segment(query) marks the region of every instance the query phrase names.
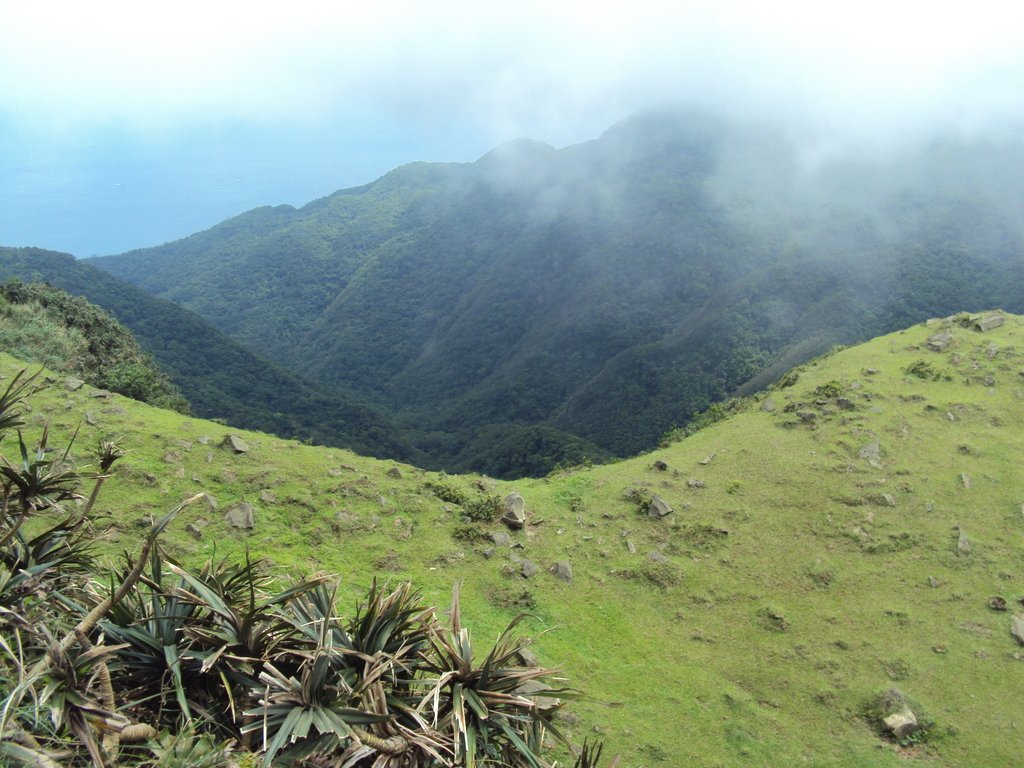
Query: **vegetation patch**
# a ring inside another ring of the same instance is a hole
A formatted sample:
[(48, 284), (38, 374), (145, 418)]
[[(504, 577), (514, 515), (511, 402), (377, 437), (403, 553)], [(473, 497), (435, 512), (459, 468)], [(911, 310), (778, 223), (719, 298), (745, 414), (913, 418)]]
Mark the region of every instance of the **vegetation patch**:
[(424, 487), (442, 501), (459, 505), (464, 505), (470, 500), (470, 494), (454, 482), (445, 474), (442, 473), (435, 478), (429, 479), (424, 482)]
[(463, 515), (471, 521), (487, 523), (495, 521), (502, 512), (504, 505), (501, 495), (496, 494), (480, 493), (465, 502), (463, 506)]
[(677, 528), (674, 538), (697, 550), (705, 552), (719, 550), (727, 541), (730, 532), (726, 529), (706, 524), (685, 524)]
[(940, 369), (935, 366), (930, 362), (922, 359), (918, 359), (913, 362), (904, 369), (905, 373), (925, 381), (952, 381), (952, 376), (948, 371)]

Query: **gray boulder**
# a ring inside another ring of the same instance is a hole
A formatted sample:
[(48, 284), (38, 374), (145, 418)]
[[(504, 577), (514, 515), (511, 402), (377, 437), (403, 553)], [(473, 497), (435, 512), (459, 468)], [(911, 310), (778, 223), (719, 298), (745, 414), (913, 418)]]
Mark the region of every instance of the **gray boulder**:
[(497, 532), (493, 532), (488, 535), (492, 543), (497, 547), (503, 547), (507, 548), (512, 546), (512, 540), (508, 533), (504, 531), (499, 531)]
[(963, 529), (959, 529), (957, 544), (957, 554), (963, 556), (971, 554), (972, 550), (971, 544)]
[(531, 561), (527, 559), (523, 559), (520, 567), (520, 571), (523, 577), (528, 579), (535, 575), (539, 572), (539, 567)]
[(1016, 615), (1011, 618), (1011, 624), (1010, 629), (1011, 635), (1020, 645), (1024, 645), (1024, 615)]
[(224, 438), (221, 445), (228, 448), (236, 453), (245, 453), (249, 451), (249, 447), (241, 437), (237, 435), (231, 434)]
[(949, 347), (954, 338), (953, 333), (949, 331), (943, 331), (928, 337), (926, 344), (929, 350), (939, 352), (943, 351)]
[(65, 388), (67, 391), (72, 392), (79, 390), (84, 385), (84, 381), (80, 379), (73, 377), (68, 377), (65, 381)]
[(983, 332), (997, 328), (1004, 324), (1005, 320), (1000, 314), (989, 314), (973, 320), (973, 327), (978, 330)]
[(909, 708), (905, 707), (901, 711), (893, 713), (883, 718), (883, 722), (887, 730), (897, 739), (902, 739), (918, 730), (920, 726), (916, 716)]
[(868, 460), (870, 463), (877, 464), (880, 460), (880, 439), (876, 439), (861, 447), (858, 453), (859, 458)]
[(506, 496), (504, 511), (501, 520), (512, 529), (522, 529), (526, 523), (525, 500), (518, 492), (512, 492)]
[(657, 495), (652, 495), (648, 510), (648, 515), (652, 518), (662, 518), (673, 512), (673, 508)]
[(225, 514), (225, 521), (232, 527), (244, 529), (252, 529), (254, 526), (254, 509), (252, 505), (245, 502), (237, 502), (228, 509)]
[(573, 580), (572, 567), (570, 561), (557, 561), (550, 569), (551, 574), (557, 579), (566, 583), (571, 584)]

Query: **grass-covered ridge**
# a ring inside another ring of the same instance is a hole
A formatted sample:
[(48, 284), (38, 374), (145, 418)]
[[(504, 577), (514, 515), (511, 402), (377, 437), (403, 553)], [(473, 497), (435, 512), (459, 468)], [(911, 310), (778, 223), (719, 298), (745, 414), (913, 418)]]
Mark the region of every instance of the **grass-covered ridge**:
[(60, 372), (82, 377), (97, 387), (106, 388), (144, 402), (185, 413), (189, 412), (189, 404), (151, 357), (142, 351), (132, 333), (101, 308), (81, 298), (44, 283), (23, 283), (17, 279), (0, 284), (0, 348), (26, 361), (43, 364)]
[[(1019, 754), (1019, 693), (1024, 676), (1024, 650), (1010, 635), (1011, 617), (1023, 609), (1024, 483), (1019, 470), (1024, 448), (1024, 319), (1006, 314), (1004, 324), (984, 332), (952, 322), (919, 325), (834, 354), (798, 369), (780, 387), (752, 398), (746, 409), (647, 456), (538, 479), (503, 483), (476, 476), (442, 476), (399, 464), (234, 430), (118, 398), (94, 399), (89, 391), (65, 392), (59, 381), (35, 398), (29, 426), (62, 437), (81, 427), (76, 446), (119, 435), (128, 450), (97, 509), (109, 513), (96, 538), (111, 554), (139, 539), (140, 525), (198, 491), (216, 500), (187, 508), (162, 537), (170, 554), (188, 563), (245, 552), (272, 560), (276, 573), (300, 577), (319, 571), (341, 574), (341, 604), (354, 604), (373, 578), (415, 581), (430, 604), (447, 604), (453, 582), (462, 581), (463, 613), (474, 618), (476, 636), (491, 639), (521, 610), (530, 612), (529, 633), (552, 629), (533, 646), (544, 665), (561, 665), (596, 701), (580, 703), (560, 726), (577, 744), (599, 728), (608, 754), (622, 753), (622, 765), (902, 765), (908, 755), (934, 766), (1013, 765)], [(899, 744), (881, 735), (869, 714), (880, 694), (897, 687), (935, 721), (928, 730)], [(475, 501), (514, 491), (525, 498), (529, 522), (521, 532), (465, 518)], [(224, 514), (238, 501), (253, 505), (253, 529), (232, 528)], [(652, 518), (636, 500), (657, 495), (674, 509), (664, 517)], [(238, 434), (250, 449), (242, 454), (221, 445), (228, 434)], [(559, 580), (550, 570), (562, 560), (571, 563), (572, 583)], [(0, 372), (9, 377), (21, 364), (4, 357)], [(528, 579), (524, 560), (538, 567)]]

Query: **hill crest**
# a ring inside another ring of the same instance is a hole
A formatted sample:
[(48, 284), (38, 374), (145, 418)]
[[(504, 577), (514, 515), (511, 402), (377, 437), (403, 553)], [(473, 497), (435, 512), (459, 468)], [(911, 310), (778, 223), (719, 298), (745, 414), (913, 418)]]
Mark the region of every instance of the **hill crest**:
[[(1024, 592), (1018, 557), (1024, 542), (1024, 482), (1018, 469), (1023, 451), (1024, 318), (1001, 313), (1002, 324), (982, 333), (951, 318), (909, 328), (807, 363), (726, 418), (683, 440), (634, 459), (510, 483), (474, 476), (446, 476), (252, 433), (240, 433), (250, 450), (239, 454), (218, 445), (233, 430), (113, 397), (96, 425), (83, 425), (82, 445), (103, 434), (123, 434), (131, 451), (109, 488), (110, 527), (100, 535), (112, 549), (142, 519), (199, 490), (210, 491), (216, 502), (181, 519), (167, 539), (172, 555), (196, 558), (251, 549), (289, 572), (333, 571), (360, 587), (375, 575), (414, 579), (432, 601), (443, 601), (454, 581), (463, 580), (464, 611), (495, 631), (518, 609), (530, 610), (532, 631), (561, 626), (535, 644), (543, 662), (563, 664), (579, 685), (600, 700), (622, 702), (620, 709), (583, 704), (582, 722), (563, 725), (579, 741), (594, 723), (630, 766), (669, 760), (674, 764), (769, 765), (802, 761), (823, 765), (897, 766), (913, 755), (937, 766), (1012, 764), (1016, 754), (1016, 700), (1024, 652), (1009, 634), (1010, 618)], [(923, 704), (937, 721), (927, 738), (901, 746), (880, 736), (862, 713), (872, 695), (895, 686)], [(520, 532), (467, 518), (467, 508), (443, 487), (463, 494), (519, 492), (526, 500), (527, 524)], [(95, 399), (57, 388), (32, 412), (33, 427), (68, 435)], [(227, 508), (243, 500), (255, 508), (252, 530), (234, 528), (224, 519)], [(637, 505), (657, 494), (674, 510), (662, 518)], [(550, 572), (562, 560), (571, 563), (571, 584)], [(1012, 610), (994, 610), (996, 596)], [(17, 365), (4, 357), (4, 375)]]

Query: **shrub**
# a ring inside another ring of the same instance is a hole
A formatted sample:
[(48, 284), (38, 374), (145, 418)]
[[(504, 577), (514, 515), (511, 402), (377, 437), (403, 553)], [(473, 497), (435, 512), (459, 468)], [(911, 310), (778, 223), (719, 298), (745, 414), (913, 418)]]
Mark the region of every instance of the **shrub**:
[(481, 493), (468, 501), (463, 506), (463, 512), (471, 521), (480, 522), (493, 522), (501, 513), (503, 509), (503, 502), (501, 497), (496, 494)]

